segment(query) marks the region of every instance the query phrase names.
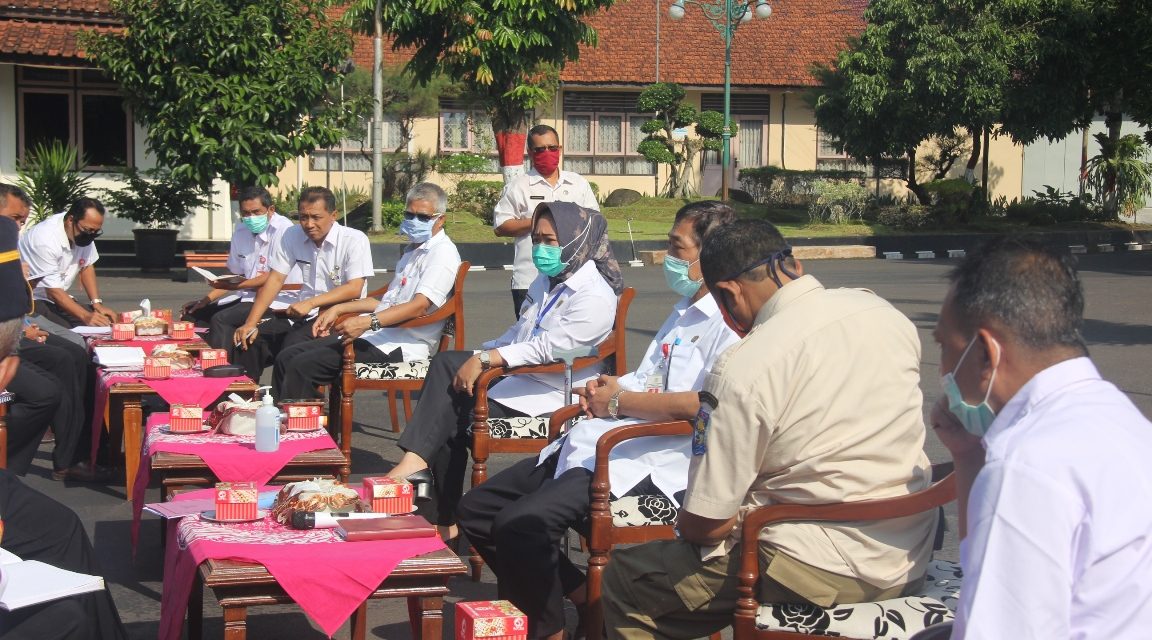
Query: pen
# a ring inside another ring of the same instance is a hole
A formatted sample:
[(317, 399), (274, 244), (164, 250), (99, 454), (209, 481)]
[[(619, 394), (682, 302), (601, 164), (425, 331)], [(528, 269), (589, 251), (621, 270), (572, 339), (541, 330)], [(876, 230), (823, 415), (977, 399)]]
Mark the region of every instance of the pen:
[(244, 334), (240, 341), (235, 342), (235, 347), (240, 347), (242, 343), (246, 342), (250, 337), (257, 333), (258, 329), (254, 328)]

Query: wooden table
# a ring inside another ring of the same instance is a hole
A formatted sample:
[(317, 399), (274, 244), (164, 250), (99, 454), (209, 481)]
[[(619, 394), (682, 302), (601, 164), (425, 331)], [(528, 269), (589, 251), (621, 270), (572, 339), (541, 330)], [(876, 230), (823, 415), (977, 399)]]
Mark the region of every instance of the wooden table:
[[(163, 500), (170, 499), (177, 488), (184, 486), (212, 487), (218, 480), (200, 457), (195, 455), (166, 452), (157, 452), (151, 456), (151, 469), (152, 477), (160, 479)], [(329, 477), (346, 480), (345, 471), (347, 467), (347, 461), (340, 449), (333, 448), (304, 452), (291, 459), (280, 472), (273, 477), (272, 482), (278, 484), (307, 480), (318, 477)]]
[[(293, 602), (263, 565), (229, 560), (208, 560), (201, 564), (190, 597), (188, 615), (189, 640), (201, 640), (203, 617), (203, 587), (211, 588), (223, 610), (224, 640), (245, 640), (248, 607), (263, 605), (289, 604)], [(443, 596), (449, 592), (447, 584), (450, 577), (467, 574), (468, 569), (452, 551), (444, 549), (401, 562), (368, 599), (404, 597), (408, 599), (411, 620), (420, 640), (441, 640), (443, 623)], [(351, 620), (352, 640), (362, 640), (366, 634), (366, 601), (353, 614)]]
[[(109, 412), (110, 452), (124, 451), (126, 477), (125, 484), (127, 498), (131, 497), (140, 460), (143, 432), (142, 398), (146, 395), (156, 395), (155, 391), (144, 382), (114, 382), (109, 388), (108, 408)], [(223, 393), (255, 392), (258, 386), (254, 381), (234, 381)]]

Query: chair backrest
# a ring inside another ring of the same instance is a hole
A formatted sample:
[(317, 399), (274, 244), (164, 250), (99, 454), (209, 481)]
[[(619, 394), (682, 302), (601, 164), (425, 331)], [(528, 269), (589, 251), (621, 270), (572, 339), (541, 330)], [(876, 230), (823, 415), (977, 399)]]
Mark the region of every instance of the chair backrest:
[(627, 358), (626, 336), (627, 328), (627, 317), (630, 306), (635, 296), (635, 289), (627, 286), (619, 296), (612, 330), (605, 339), (598, 345), (590, 356), (579, 357), (570, 363), (573, 370), (578, 370), (596, 363), (612, 360), (612, 375), (621, 375), (628, 371), (626, 362)]
[[(395, 328), (410, 328), (444, 321), (438, 346), (438, 351), (446, 351), (450, 348), (461, 350), (465, 342), (464, 303), (464, 284), (472, 263), (463, 260), (458, 268), (451, 293), (445, 303), (433, 312), (396, 325)], [(385, 286), (368, 293), (369, 298), (380, 298), (386, 293), (389, 287)]]

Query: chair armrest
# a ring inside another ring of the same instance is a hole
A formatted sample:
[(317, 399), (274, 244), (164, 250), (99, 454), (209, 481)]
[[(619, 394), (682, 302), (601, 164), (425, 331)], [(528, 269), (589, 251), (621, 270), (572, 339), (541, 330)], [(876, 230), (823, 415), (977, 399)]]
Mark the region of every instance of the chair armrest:
[(777, 504), (757, 508), (747, 513), (742, 523), (741, 540), (742, 544), (740, 576), (742, 587), (749, 590), (744, 595), (750, 595), (759, 576), (758, 540), (761, 530), (769, 524), (794, 521), (815, 522), (871, 521), (912, 516), (944, 505), (956, 498), (955, 475), (950, 472), (925, 490), (899, 497), (843, 503), (816, 505)]
[(563, 427), (568, 421), (582, 414), (583, 410), (580, 404), (572, 404), (561, 408), (551, 415), (549, 421), (549, 428), (548, 441), (551, 442), (558, 438)]

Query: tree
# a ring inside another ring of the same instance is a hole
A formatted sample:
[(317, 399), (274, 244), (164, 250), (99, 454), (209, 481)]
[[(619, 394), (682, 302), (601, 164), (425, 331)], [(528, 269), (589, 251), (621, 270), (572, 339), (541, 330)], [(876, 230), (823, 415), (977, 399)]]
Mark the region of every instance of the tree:
[(148, 128), (147, 146), (161, 166), (170, 168), (174, 176), (208, 187), (217, 176), (236, 184), (275, 185), (277, 173), (288, 160), (337, 143), (347, 123), (347, 113), (325, 97), (341, 78), (340, 70), (351, 49), (350, 34), (333, 27), (324, 11), (330, 0), (112, 0), (112, 10), (125, 21), (121, 32), (87, 32), (82, 43), (91, 57), (124, 92), (137, 119)]
[[(439, 115), (439, 97), (452, 87), (451, 82), (442, 76), (437, 76), (422, 84), (415, 79), (399, 65), (385, 67), (383, 74), (383, 111), (385, 118), (395, 121), (399, 129), (399, 141), (391, 152), (397, 154), (404, 153), (414, 136), (414, 126), (418, 118)], [(371, 155), (369, 126), (372, 113), (372, 78), (369, 70), (355, 69), (344, 79), (346, 99), (349, 103), (351, 121), (345, 133), (346, 138), (361, 141), (361, 151), (367, 158)]]
[[(442, 0), (394, 0), (382, 4), (382, 17), (385, 31), (392, 35), (394, 49), (410, 48), (412, 57), (406, 68), (423, 83), (440, 74), (462, 83), (470, 94), (478, 99), (490, 116), (505, 180), (518, 175), (523, 159), (528, 112), (552, 100), (560, 71), (567, 62), (578, 59), (580, 45), (595, 45), (596, 33), (582, 19), (612, 5), (615, 0), (520, 0), (449, 2)], [(360, 32), (372, 33), (375, 0), (353, 0), (345, 17)]]
[[(648, 135), (637, 147), (637, 151), (653, 163), (669, 165), (669, 179), (664, 191), (666, 197), (687, 197), (697, 194), (691, 182), (689, 173), (698, 152), (702, 150), (719, 151), (722, 145), (723, 115), (714, 111), (698, 112), (693, 106), (683, 104), (686, 93), (680, 85), (673, 83), (656, 83), (645, 89), (637, 99), (638, 111), (654, 113), (654, 118), (644, 123), (641, 130)], [(694, 124), (697, 137), (689, 138), (684, 130)], [(737, 125), (731, 124), (732, 135), (736, 135)]]

